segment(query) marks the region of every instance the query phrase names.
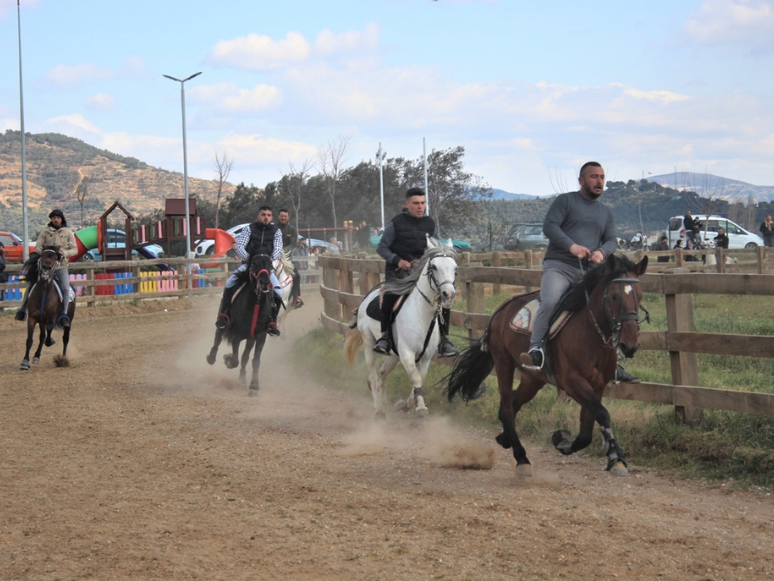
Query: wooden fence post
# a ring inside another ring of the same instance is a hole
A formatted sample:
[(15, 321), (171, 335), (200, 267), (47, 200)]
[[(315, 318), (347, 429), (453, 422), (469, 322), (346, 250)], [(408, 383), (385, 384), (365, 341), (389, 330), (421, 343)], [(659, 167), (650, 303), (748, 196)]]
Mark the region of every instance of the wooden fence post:
[[(491, 266), (496, 267), (501, 267), (501, 255), (499, 251), (494, 251), (492, 254)], [(502, 292), (500, 283), (493, 283), (493, 295), (498, 295)]]
[[(477, 283), (473, 282), (467, 277), (465, 283), (465, 288), (467, 304), (467, 313), (484, 313), (486, 312), (484, 283)], [(463, 260), (464, 266), (469, 269), (470, 265), (470, 253), (464, 253)], [(468, 328), (469, 338), (476, 339), (478, 334), (473, 328)]]
[[(666, 304), (668, 332), (695, 332), (693, 315), (692, 294), (667, 294), (665, 298)], [(670, 358), (672, 381), (674, 385), (686, 385), (699, 386), (698, 362), (697, 355), (693, 353), (674, 351), (669, 351)], [(698, 419), (701, 411), (693, 406), (676, 406), (675, 411), (677, 420), (683, 423), (691, 423)]]
[(764, 274), (764, 257), (765, 247), (761, 246), (756, 247), (757, 269), (757, 274)]
[[(525, 260), (525, 269), (533, 269), (533, 256), (531, 250), (527, 250), (524, 252)], [(530, 285), (526, 285), (525, 289), (527, 293), (531, 293), (533, 289)]]
[[(332, 290), (339, 290), (339, 271), (329, 265), (334, 259), (326, 259), (323, 263), (323, 282), (325, 287)], [(324, 298), (324, 313), (335, 320), (340, 320), (341, 316), (341, 312), (340, 303), (328, 298)]]

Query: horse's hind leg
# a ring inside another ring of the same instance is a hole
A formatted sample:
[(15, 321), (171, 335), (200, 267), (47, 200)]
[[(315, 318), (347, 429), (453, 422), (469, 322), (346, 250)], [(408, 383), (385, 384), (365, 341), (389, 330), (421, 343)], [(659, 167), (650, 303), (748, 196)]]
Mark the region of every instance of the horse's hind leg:
[(248, 394), (250, 397), (254, 397), (258, 395), (259, 385), (258, 372), (259, 374), (260, 363), (262, 352), (266, 340), (267, 334), (263, 333), (256, 339), (252, 365), (252, 378), (249, 387)]
[[(244, 382), (246, 378), (246, 367), (251, 355), (253, 347), (255, 343), (255, 339), (251, 337), (245, 340), (245, 346), (242, 354), (241, 361), (239, 377), (239, 382)], [(234, 356), (238, 357), (238, 350), (235, 350)]]
[(50, 332), (47, 328), (43, 321), (39, 322), (40, 330), (38, 346), (34, 354), (33, 358), (32, 363), (35, 364), (39, 363), (44, 343), (48, 346), (50, 341)]
[(51, 337), (55, 326), (53, 322), (48, 322), (45, 327), (45, 345), (48, 347), (55, 345), (55, 340)]
[(215, 363), (219, 346), (222, 340), (225, 330), (223, 329), (217, 329), (215, 336), (214, 343), (209, 353), (206, 358), (207, 363), (211, 365)]
[(30, 366), (29, 355), (34, 341), (33, 336), (36, 324), (36, 323), (31, 316), (28, 320), (28, 331), (26, 343), (26, 349), (25, 354), (20, 366), (20, 370), (29, 370)]

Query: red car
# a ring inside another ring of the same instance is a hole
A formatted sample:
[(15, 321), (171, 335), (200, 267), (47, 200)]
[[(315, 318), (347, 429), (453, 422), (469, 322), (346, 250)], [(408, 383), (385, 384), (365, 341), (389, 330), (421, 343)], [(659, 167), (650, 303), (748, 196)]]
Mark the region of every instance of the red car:
[[(10, 232), (6, 232), (0, 231), (0, 240), (5, 246), (4, 252), (7, 262), (23, 262), (23, 246), (21, 238)], [(30, 253), (34, 252), (36, 242), (29, 242), (29, 251)]]

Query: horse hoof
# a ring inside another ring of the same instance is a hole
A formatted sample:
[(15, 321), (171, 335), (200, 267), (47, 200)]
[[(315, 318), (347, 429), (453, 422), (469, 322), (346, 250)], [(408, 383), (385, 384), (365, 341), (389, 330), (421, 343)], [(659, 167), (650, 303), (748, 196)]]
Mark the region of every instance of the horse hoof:
[(610, 469), (610, 473), (615, 476), (628, 476), (629, 472), (625, 465), (619, 461), (614, 464)]
[(383, 410), (377, 410), (374, 415), (375, 419), (378, 420), (386, 420), (386, 412)]
[(29, 361), (25, 359), (26, 360), (23, 360), (20, 366), (20, 370), (29, 370), (30, 368), (30, 366)]
[(404, 400), (399, 400), (401, 401), (396, 402), (394, 407), (396, 411), (408, 412), (409, 408), (408, 403)]
[(515, 471), (517, 477), (532, 477), (533, 474), (531, 465), (526, 463), (517, 464)]
[(254, 388), (250, 387), (248, 393), (248, 397), (257, 397), (258, 395), (258, 388)]
[(34, 357), (32, 360), (32, 364), (35, 365), (40, 363), (40, 358), (38, 357)]
[(556, 449), (565, 455), (570, 455), (573, 453), (572, 448), (572, 444), (571, 433), (566, 430), (556, 430), (552, 436), (552, 442)]
[(429, 416), (429, 412), (428, 408), (424, 407), (425, 408), (416, 408), (415, 413), (416, 417), (423, 419), (428, 417)]
[(215, 363), (216, 359), (217, 358), (213, 355), (207, 355), (206, 360), (209, 365), (213, 365)]
[(50, 347), (56, 344), (56, 341), (52, 338), (47, 338), (44, 344), (48, 347)]
[(507, 449), (511, 448), (511, 444), (510, 441), (503, 431), (495, 437), (496, 442), (504, 448)]

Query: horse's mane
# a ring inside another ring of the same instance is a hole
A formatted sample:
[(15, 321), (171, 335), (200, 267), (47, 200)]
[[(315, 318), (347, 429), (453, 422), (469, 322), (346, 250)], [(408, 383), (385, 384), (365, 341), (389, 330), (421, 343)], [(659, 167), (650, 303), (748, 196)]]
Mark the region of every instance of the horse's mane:
[(573, 313), (578, 312), (587, 305), (587, 297), (598, 284), (606, 284), (610, 281), (635, 269), (635, 264), (625, 256), (620, 254), (616, 254), (616, 267), (613, 271), (608, 270), (608, 262), (606, 261), (589, 269), (580, 281), (572, 285), (563, 298), (557, 308), (557, 312), (567, 311)]
[(420, 259), (416, 267), (412, 268), (411, 273), (406, 277), (401, 279), (397, 279), (385, 284), (385, 291), (397, 295), (404, 295), (408, 294), (413, 290), (423, 271), (425, 266), (429, 261), (438, 256), (450, 256), (456, 260), (457, 254), (454, 249), (442, 245), (433, 239), (430, 239), (439, 246), (433, 246), (428, 248)]

